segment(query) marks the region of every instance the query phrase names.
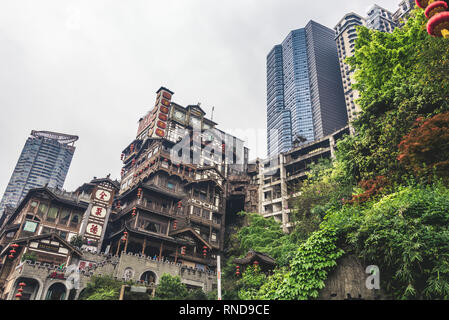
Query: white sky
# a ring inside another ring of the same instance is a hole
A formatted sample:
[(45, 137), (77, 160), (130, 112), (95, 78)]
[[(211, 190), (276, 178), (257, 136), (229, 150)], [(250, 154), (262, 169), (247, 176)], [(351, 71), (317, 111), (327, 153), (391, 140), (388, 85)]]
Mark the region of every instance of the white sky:
[[(200, 102), (208, 117), (215, 105), (214, 119), (219, 128), (246, 140), (250, 150), (250, 159), (266, 156), (266, 56), (273, 46), (282, 42), (291, 30), (304, 27), (309, 20), (314, 20), (332, 29), (345, 14), (352, 11), (365, 16), (367, 10), (374, 2), (370, 0), (326, 0), (316, 1), (294, 0), (80, 0), (0, 0), (0, 197), (2, 196), (27, 138), (32, 130), (45, 130), (78, 135), (80, 139), (65, 184), (65, 189), (72, 190), (96, 176), (101, 177), (111, 173), (113, 178), (119, 178), (121, 165), (120, 153), (135, 137), (138, 119), (154, 106), (156, 90), (163, 85), (176, 93), (172, 100), (184, 106)], [(399, 0), (377, 0), (377, 4), (392, 11), (396, 11)]]

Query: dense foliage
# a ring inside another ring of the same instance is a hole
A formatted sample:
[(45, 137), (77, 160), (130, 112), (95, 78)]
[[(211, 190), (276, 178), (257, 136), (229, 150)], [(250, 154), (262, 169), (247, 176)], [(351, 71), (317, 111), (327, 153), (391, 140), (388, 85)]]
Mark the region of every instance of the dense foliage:
[[(328, 274), (337, 264), (344, 251), (357, 254), (365, 265), (378, 265), (381, 273), (381, 291), (394, 299), (449, 299), (449, 293), (449, 166), (449, 44), (447, 40), (428, 36), (425, 29), (426, 20), (422, 10), (416, 10), (406, 26), (391, 33), (383, 33), (360, 26), (354, 56), (347, 60), (355, 70), (356, 83), (353, 87), (359, 91), (361, 112), (352, 124), (356, 133), (340, 141), (337, 145), (336, 159), (332, 162), (323, 161), (311, 167), (306, 181), (294, 191), (299, 194), (289, 206), (293, 212), (295, 228), (286, 240), (297, 246), (294, 256), (288, 255), (290, 263), (280, 265), (271, 275), (260, 274), (255, 270), (247, 270), (239, 281), (239, 297), (243, 299), (316, 299), (324, 285)], [(261, 246), (260, 251), (269, 252), (268, 248)], [(284, 252), (277, 244), (276, 252)]]

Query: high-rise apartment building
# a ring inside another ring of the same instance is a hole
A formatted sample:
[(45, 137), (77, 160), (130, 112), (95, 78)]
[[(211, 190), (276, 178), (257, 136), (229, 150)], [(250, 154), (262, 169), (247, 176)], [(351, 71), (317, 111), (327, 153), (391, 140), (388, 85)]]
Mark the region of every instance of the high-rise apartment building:
[(413, 10), (416, 5), (416, 4), (415, 0), (403, 0), (399, 3), (399, 7), (398, 9), (393, 15), (393, 19), (396, 24), (396, 25), (400, 26), (404, 25), (407, 20), (410, 16), (411, 11)]
[(27, 140), (12, 175), (0, 204), (0, 217), (6, 206), (16, 207), (19, 203), (26, 195), (30, 189), (40, 187), (47, 185), (51, 188), (57, 188), (62, 189), (68, 171), (74, 154), (75, 148), (74, 143), (78, 140), (78, 136), (42, 131), (32, 131), (30, 136)]
[(295, 145), (319, 139), (347, 125), (344, 97), (333, 30), (311, 20), (304, 28), (293, 30), (280, 45), (276, 45), (267, 56), (267, 113), (268, 155), (273, 156), (289, 150)]
[[(383, 32), (392, 32), (398, 25), (391, 12), (375, 4), (368, 10), (366, 18), (352, 12), (345, 15), (334, 28), (335, 34), (335, 40), (337, 44), (338, 54), (345, 99), (347, 113), (349, 122), (353, 121), (361, 110), (356, 101), (359, 97), (358, 92), (352, 88), (353, 80), (353, 71), (349, 65), (345, 62), (346, 58), (351, 57), (354, 53), (357, 36), (356, 27), (362, 26)], [(409, 8), (411, 0), (405, 0), (400, 3), (400, 8)], [(408, 9), (408, 11), (403, 13), (403, 18), (412, 9)]]

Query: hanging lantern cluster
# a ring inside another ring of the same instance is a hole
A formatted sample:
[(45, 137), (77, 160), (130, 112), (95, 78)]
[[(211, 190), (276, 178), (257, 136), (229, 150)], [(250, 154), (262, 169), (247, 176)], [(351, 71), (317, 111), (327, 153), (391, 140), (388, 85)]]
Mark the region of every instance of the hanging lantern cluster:
[(138, 188), (137, 192), (137, 196), (140, 200), (142, 196), (142, 188)]
[(206, 258), (207, 254), (207, 246), (203, 246), (203, 257)]
[(254, 268), (257, 269), (259, 265), (259, 263), (257, 260), (253, 262)]
[(178, 208), (182, 208), (182, 201), (179, 201), (178, 204)]
[(425, 16), (429, 20), (427, 24), (427, 32), (431, 35), (437, 37), (443, 37), (449, 40), (449, 16), (448, 5), (445, 1), (425, 0), (416, 0), (417, 6), (425, 10)]
[(240, 276), (240, 266), (237, 265), (236, 268), (236, 274), (235, 272), (236, 276)]
[(137, 212), (137, 208), (135, 207), (133, 207), (132, 212), (132, 216), (135, 217), (137, 213), (136, 210)]
[(120, 239), (124, 242), (126, 242), (128, 237), (128, 232), (125, 231), (123, 237)]
[(17, 244), (11, 244), (10, 246), (12, 249), (8, 252), (11, 253), (7, 256), (11, 259), (12, 259), (16, 256), (14, 256), (16, 253), (16, 249), (20, 246)]
[(23, 282), (22, 282), (20, 283), (19, 284), (19, 289), (17, 290), (18, 292), (15, 296), (19, 301), (22, 296), (22, 292), (24, 291), (23, 288), (27, 285)]
[(174, 220), (173, 225), (173, 230), (177, 230), (177, 220)]
[(185, 255), (186, 253), (186, 246), (182, 246), (181, 249), (181, 255)]

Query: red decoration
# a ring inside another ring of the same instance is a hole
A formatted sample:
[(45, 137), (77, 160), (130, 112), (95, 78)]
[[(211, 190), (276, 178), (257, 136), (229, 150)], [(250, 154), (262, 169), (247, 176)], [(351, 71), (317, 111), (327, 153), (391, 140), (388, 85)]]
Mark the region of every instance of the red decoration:
[(161, 112), (165, 114), (168, 114), (169, 113), (169, 109), (165, 106), (161, 106), (160, 109)]
[(181, 255), (185, 255), (186, 253), (186, 246), (182, 246), (184, 247), (181, 247)]
[(173, 227), (174, 230), (178, 229), (177, 228), (177, 220), (174, 220)]
[(182, 208), (182, 201), (179, 201), (178, 204), (178, 208)]
[(137, 195), (138, 198), (140, 199), (142, 195), (142, 188), (138, 188)]
[(436, 1), (427, 6), (427, 7), (425, 11), (425, 16), (429, 19), (439, 13), (447, 10), (448, 8), (448, 6), (446, 2), (442, 1)]
[(136, 216), (136, 207), (134, 207), (132, 211), (132, 215), (133, 217)]
[(165, 131), (161, 129), (157, 128), (156, 131), (156, 135), (158, 135), (160, 137), (164, 137), (165, 135)]
[(171, 100), (172, 96), (170, 93), (164, 91), (162, 94), (162, 96), (168, 100)]
[(168, 116), (166, 114), (160, 113), (159, 114), (158, 118), (163, 121), (167, 121), (168, 120)]
[(429, 21), (427, 25), (427, 32), (431, 35), (437, 37), (445, 37), (443, 38), (449, 39), (449, 13), (448, 11), (444, 11), (437, 14), (432, 17)]

